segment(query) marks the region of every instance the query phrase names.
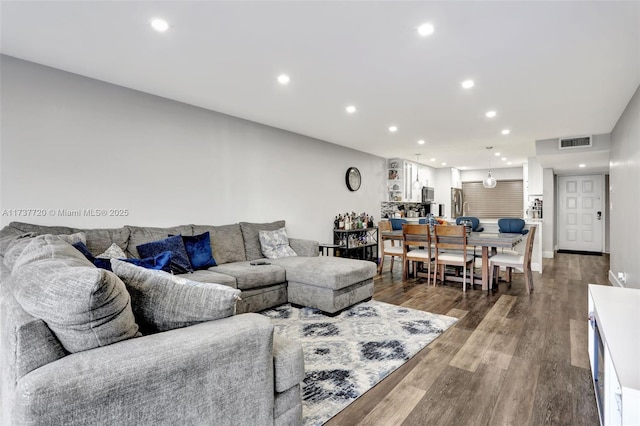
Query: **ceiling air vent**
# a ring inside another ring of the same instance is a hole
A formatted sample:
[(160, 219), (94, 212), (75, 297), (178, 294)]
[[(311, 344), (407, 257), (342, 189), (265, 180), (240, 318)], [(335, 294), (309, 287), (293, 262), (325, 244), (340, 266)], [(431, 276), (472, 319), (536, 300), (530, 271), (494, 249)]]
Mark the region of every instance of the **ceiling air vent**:
[(584, 136), (582, 137), (560, 138), (559, 141), (559, 149), (579, 148), (584, 147), (591, 147), (592, 143), (591, 136)]

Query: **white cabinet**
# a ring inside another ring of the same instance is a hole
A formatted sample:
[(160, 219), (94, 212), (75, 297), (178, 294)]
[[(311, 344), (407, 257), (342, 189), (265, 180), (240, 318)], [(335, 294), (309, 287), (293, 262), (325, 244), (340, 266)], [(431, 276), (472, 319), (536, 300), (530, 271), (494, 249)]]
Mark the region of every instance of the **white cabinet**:
[(528, 157), (528, 192), (529, 196), (536, 195), (543, 195), (543, 169), (536, 157)]
[(588, 306), (589, 310), (589, 320), (588, 348), (595, 393), (602, 425), (640, 425), (640, 330), (638, 323), (640, 308), (640, 290), (636, 289), (589, 284)]

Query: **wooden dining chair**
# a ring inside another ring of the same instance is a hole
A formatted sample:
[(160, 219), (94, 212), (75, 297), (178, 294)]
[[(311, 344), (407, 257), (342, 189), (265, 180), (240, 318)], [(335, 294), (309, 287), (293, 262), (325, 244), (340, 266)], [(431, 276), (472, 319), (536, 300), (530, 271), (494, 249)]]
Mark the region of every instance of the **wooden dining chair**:
[[(493, 284), (495, 275), (496, 280), (495, 285), (497, 285), (499, 270), (498, 268), (502, 266), (507, 268), (507, 275), (511, 275), (512, 268), (521, 269), (524, 273), (525, 285), (528, 293), (533, 292), (533, 277), (531, 267), (531, 260), (534, 241), (537, 225), (531, 225), (528, 232), (524, 254), (512, 253), (506, 253), (497, 254), (489, 258), (489, 282)], [(510, 288), (512, 280), (508, 280)]]
[(462, 267), (463, 271), (463, 291), (466, 291), (468, 269), (470, 278), (472, 284), (474, 279), (473, 272), (473, 267), (475, 259), (473, 255), (467, 252), (467, 236), (465, 226), (435, 225), (435, 248), (436, 278), (439, 274), (444, 285), (445, 282), (445, 266), (455, 266)]
[(409, 268), (409, 262), (414, 262), (414, 268), (417, 277), (417, 263), (427, 263), (427, 286), (431, 278), (431, 262), (435, 259), (432, 255), (431, 244), (430, 226), (427, 224), (403, 224), (402, 228), (403, 234), (403, 280), (407, 281)]
[[(403, 249), (401, 244), (395, 245), (396, 240), (390, 240), (390, 246), (387, 247), (385, 239), (381, 237), (382, 244), (381, 245), (381, 259), (380, 264), (378, 270), (378, 274), (382, 273), (384, 262), (385, 256), (391, 256), (391, 260), (390, 271), (392, 274), (394, 263), (395, 257), (403, 257)], [(378, 224), (378, 229), (381, 236), (383, 232), (391, 232), (392, 230), (391, 222), (387, 221), (379, 221)]]

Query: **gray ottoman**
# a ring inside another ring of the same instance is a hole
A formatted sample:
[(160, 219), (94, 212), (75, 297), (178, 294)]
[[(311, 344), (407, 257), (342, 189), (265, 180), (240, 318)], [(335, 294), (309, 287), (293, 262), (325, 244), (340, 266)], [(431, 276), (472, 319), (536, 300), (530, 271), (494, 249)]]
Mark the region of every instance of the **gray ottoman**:
[(373, 294), (373, 278), (376, 274), (377, 266), (374, 262), (323, 256), (321, 257), (299, 258), (284, 266), (286, 270), (286, 278), (288, 282), (288, 300), (291, 304), (316, 308), (330, 314), (335, 314), (346, 308), (362, 301), (370, 299)]

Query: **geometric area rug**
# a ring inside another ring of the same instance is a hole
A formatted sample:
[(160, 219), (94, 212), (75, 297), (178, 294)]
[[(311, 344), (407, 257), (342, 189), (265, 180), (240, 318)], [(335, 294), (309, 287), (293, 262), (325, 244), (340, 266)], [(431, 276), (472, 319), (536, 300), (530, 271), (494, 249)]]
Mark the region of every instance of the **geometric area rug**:
[(302, 388), (303, 408), (303, 425), (308, 426), (322, 425), (408, 360), (456, 322), (456, 318), (431, 313), (375, 301), (370, 301), (356, 305), (331, 318), (312, 308), (295, 308), (287, 304), (260, 313), (270, 318), (274, 324), (274, 333), (283, 337), (300, 342), (304, 351), (305, 377)]

